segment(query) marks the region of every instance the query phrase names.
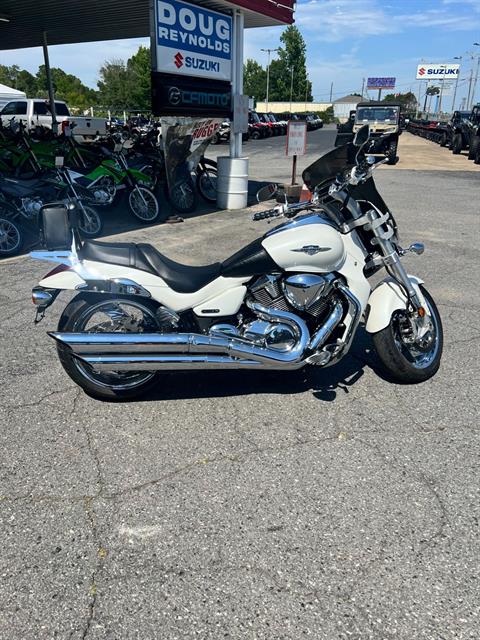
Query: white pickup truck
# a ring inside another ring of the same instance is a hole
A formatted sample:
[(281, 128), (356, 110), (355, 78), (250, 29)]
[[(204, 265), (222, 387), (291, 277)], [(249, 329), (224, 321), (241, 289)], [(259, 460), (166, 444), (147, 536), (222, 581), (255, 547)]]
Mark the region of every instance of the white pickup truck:
[[(52, 128), (52, 117), (47, 101), (43, 99), (17, 99), (6, 103), (0, 111), (0, 121), (3, 126), (8, 126), (13, 117), (17, 122), (22, 121), (27, 129), (32, 129), (37, 126)], [(66, 103), (62, 101), (55, 101), (57, 123), (61, 126), (62, 122), (68, 121), (75, 124), (74, 131), (75, 136), (93, 137), (97, 135), (104, 135), (106, 131), (106, 120), (102, 118), (96, 118), (72, 116)]]

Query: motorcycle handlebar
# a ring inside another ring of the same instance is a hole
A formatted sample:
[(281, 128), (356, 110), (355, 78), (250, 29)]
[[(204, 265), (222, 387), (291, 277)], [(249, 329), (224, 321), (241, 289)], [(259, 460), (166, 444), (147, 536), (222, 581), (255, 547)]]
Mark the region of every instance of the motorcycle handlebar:
[(282, 212), (277, 209), (278, 208), (274, 208), (272, 209), (263, 211), (255, 213), (252, 217), (253, 222), (254, 221), (258, 221), (270, 218), (282, 216)]

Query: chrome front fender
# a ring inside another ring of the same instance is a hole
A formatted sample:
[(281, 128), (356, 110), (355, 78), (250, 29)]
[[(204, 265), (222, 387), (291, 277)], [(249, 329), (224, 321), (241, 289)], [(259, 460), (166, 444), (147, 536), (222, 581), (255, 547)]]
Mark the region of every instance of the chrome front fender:
[[(406, 309), (407, 303), (407, 299), (405, 293), (395, 279), (388, 277), (376, 286), (370, 295), (368, 302), (369, 311), (366, 326), (366, 331), (370, 333), (375, 333), (382, 330), (389, 325), (393, 313), (398, 310)], [(421, 302), (425, 307), (425, 301), (419, 287), (424, 281), (415, 276), (409, 275), (408, 276)]]

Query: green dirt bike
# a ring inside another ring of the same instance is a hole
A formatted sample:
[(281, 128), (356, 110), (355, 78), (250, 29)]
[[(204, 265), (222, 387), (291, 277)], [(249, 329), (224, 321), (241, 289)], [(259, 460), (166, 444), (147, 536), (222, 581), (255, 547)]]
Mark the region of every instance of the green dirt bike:
[(158, 221), (162, 217), (157, 199), (152, 190), (155, 184), (154, 177), (136, 168), (129, 166), (122, 151), (124, 146), (120, 143), (116, 143), (113, 152), (102, 146), (90, 151), (83, 146), (77, 145), (71, 137), (40, 142), (32, 144), (32, 151), (41, 167), (50, 168), (55, 167), (55, 157), (60, 154), (65, 158), (65, 166), (69, 167), (70, 176), (75, 183), (90, 190), (94, 195), (96, 205), (106, 205), (113, 204), (124, 190), (127, 194), (129, 209), (136, 218), (143, 223), (150, 223)]

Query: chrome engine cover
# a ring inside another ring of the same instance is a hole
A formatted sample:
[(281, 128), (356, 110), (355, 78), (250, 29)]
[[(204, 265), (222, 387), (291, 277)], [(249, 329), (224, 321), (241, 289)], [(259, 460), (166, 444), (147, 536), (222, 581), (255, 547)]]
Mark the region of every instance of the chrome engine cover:
[(286, 351), (294, 347), (297, 341), (298, 337), (290, 326), (282, 323), (272, 323), (262, 320), (256, 320), (244, 325), (241, 329), (240, 334), (246, 339), (251, 341), (256, 345), (281, 351)]
[(282, 283), (282, 288), (285, 296), (289, 303), (295, 308), (301, 311), (306, 311), (310, 308), (321, 298), (329, 293), (334, 277), (330, 275), (324, 276), (313, 274), (296, 274), (285, 279)]

